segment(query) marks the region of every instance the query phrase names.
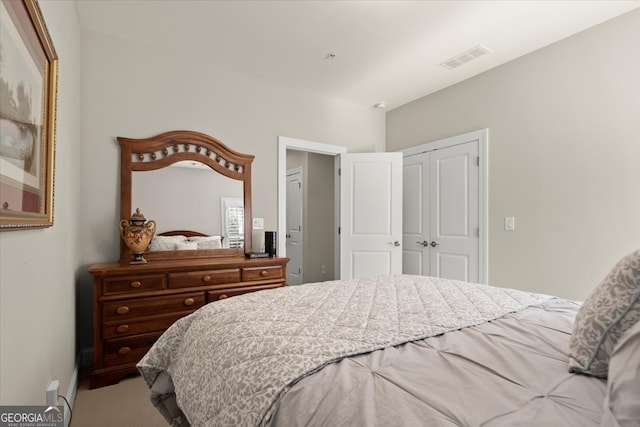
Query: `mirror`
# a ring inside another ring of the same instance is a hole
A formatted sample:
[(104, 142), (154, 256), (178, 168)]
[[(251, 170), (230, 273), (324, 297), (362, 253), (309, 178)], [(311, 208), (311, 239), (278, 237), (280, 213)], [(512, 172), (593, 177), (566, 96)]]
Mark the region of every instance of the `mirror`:
[[(236, 224), (234, 238), (223, 242), (223, 249), (199, 249), (146, 251), (145, 259), (200, 258), (204, 257), (240, 255), (251, 251), (251, 166), (254, 156), (235, 152), (213, 137), (193, 131), (172, 131), (147, 139), (117, 138), (121, 151), (121, 218), (128, 218), (137, 207), (149, 219), (153, 219), (157, 225), (156, 235), (178, 231), (196, 232), (192, 235), (223, 236), (230, 223)], [(232, 221), (224, 217), (223, 200), (236, 200)], [(120, 261), (131, 260), (131, 253), (128, 247), (121, 241)], [(240, 237), (237, 230), (238, 218), (242, 218), (241, 226)], [(250, 238), (245, 238), (242, 246), (242, 233)], [(238, 203), (241, 208), (240, 215), (237, 208)]]
[(168, 167), (149, 171), (138, 171), (133, 173), (132, 182), (132, 206), (134, 210), (138, 208), (150, 219), (156, 220), (157, 228), (157, 234), (174, 230), (195, 230), (207, 235), (214, 235), (225, 236), (224, 226), (226, 222), (221, 209), (222, 199), (229, 198), (239, 199), (242, 206), (243, 186), (241, 181), (231, 179), (219, 174), (201, 162), (189, 162), (185, 164), (179, 162)]

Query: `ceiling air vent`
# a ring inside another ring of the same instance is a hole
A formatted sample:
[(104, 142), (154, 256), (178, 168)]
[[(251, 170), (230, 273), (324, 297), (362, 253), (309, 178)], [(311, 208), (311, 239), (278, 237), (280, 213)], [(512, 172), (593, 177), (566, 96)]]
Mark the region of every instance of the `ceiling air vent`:
[(440, 65), (448, 69), (452, 70), (476, 58), (491, 52), (489, 49), (481, 45), (478, 45), (446, 61)]

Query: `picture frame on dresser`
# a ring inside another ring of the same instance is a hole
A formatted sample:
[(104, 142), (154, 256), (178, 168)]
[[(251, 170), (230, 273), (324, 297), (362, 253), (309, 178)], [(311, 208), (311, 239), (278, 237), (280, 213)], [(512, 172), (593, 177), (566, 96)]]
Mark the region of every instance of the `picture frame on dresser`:
[(49, 227), (53, 225), (56, 107), (58, 58), (39, 6), (36, 0), (0, 1), (0, 47), (2, 54), (0, 65), (0, 160), (0, 231)]

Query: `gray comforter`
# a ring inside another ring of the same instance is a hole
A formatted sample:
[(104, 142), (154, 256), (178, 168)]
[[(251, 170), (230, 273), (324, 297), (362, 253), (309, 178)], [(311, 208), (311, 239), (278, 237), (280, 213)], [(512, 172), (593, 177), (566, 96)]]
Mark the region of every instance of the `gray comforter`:
[[(604, 382), (566, 373), (566, 346), (577, 304), (552, 299), (548, 296), (455, 281), (418, 276), (393, 276), (345, 281), (327, 282), (253, 293), (208, 305), (170, 327), (137, 366), (152, 390), (152, 400), (172, 425), (214, 426), (221, 425), (385, 425), (466, 425), (597, 425), (604, 393)], [(542, 424), (527, 424), (538, 417)], [(559, 375), (546, 375), (552, 367)]]

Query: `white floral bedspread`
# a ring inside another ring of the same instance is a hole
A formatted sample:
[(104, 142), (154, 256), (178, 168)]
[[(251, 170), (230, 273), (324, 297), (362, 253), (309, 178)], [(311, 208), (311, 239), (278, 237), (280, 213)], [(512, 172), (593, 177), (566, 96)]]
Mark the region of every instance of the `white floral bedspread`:
[(209, 304), (189, 316), (179, 320), (163, 334), (137, 366), (150, 388), (159, 377), (166, 383), (167, 374), (173, 384), (178, 405), (188, 420), (167, 420), (175, 425), (210, 426), (218, 425), (251, 426), (264, 425), (273, 413), (281, 396), (298, 380), (342, 358), (408, 342), (483, 323), (541, 302), (552, 297), (502, 288), (423, 276), (398, 275), (308, 284), (252, 293)]

